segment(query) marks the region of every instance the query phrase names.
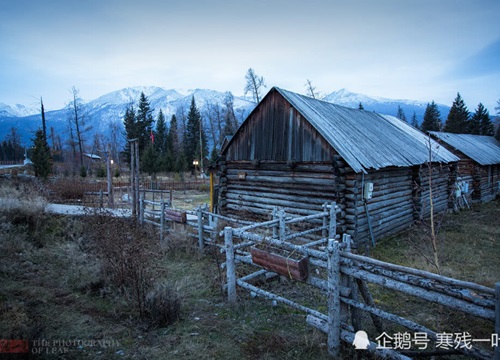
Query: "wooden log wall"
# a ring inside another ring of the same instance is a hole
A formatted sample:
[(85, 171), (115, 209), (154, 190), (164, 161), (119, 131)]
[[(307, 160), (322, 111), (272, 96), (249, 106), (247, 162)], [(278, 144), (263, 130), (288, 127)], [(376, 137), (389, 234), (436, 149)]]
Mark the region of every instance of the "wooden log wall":
[(472, 194), (473, 199), (485, 202), (493, 200), (497, 194), (500, 194), (499, 188), (500, 176), (500, 164), (482, 166), (476, 163), (474, 168), (473, 185), (474, 191)]
[(262, 161), (257, 164), (250, 161), (232, 161), (224, 164), (225, 173), (221, 178), (221, 193), (220, 197), (222, 213), (226, 216), (237, 217), (259, 221), (269, 220), (269, 216), (274, 207), (281, 207), (288, 213), (302, 215), (308, 215), (323, 211), (323, 204), (336, 201), (338, 195), (343, 189), (343, 185), (337, 181), (333, 169), (332, 163), (301, 163), (292, 166), (285, 162)]
[(414, 182), (415, 184), (413, 198), (414, 198), (415, 210), (414, 215), (416, 220), (423, 220), (429, 218), (430, 214), (430, 200), (429, 177), (432, 171), (431, 186), (432, 184), (432, 195), (434, 210), (434, 214), (442, 213), (450, 207), (450, 201), (454, 185), (450, 180), (456, 176), (451, 171), (450, 165), (433, 163), (430, 170), (427, 164), (422, 165), (414, 168)]
[[(412, 182), (411, 168), (387, 168), (364, 175), (351, 172), (345, 175), (346, 181), (346, 226), (347, 232), (359, 244), (371, 239), (370, 228), (370, 223), (375, 239), (395, 234), (413, 223)], [(363, 197), (363, 186), (370, 181), (374, 184), (372, 198), (366, 201), (366, 207)], [(368, 208), (369, 218), (366, 210)]]

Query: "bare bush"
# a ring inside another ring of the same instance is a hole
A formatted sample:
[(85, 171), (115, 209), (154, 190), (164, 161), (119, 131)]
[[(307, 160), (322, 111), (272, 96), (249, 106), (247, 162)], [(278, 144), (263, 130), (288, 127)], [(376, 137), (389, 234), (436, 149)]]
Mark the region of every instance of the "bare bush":
[(56, 222), (50, 220), (45, 212), (45, 208), (47, 204), (44, 194), (43, 187), (36, 181), (24, 182), (11, 181), (0, 184), (0, 216), (3, 230), (10, 230), (19, 233), (25, 233), (30, 241), (38, 247), (42, 247), (51, 237), (46, 235), (58, 229), (57, 226), (51, 223)]
[(92, 231), (91, 250), (100, 259), (103, 278), (124, 295), (126, 299), (132, 303), (141, 317), (145, 317), (145, 310), (146, 296), (153, 286), (155, 278), (159, 271), (157, 264), (159, 257), (159, 251), (158, 236), (149, 228), (140, 226), (135, 222), (128, 219), (120, 219), (102, 215), (97, 215), (87, 222)]
[(181, 309), (181, 300), (177, 292), (167, 285), (162, 285), (157, 287), (149, 293), (146, 299), (146, 307), (145, 315), (153, 326), (161, 327), (169, 325), (180, 319)]
[(56, 178), (47, 185), (50, 191), (50, 196), (52, 201), (59, 201), (64, 202), (73, 201), (82, 201), (84, 196), (85, 190), (84, 184), (80, 181), (74, 179), (66, 178)]

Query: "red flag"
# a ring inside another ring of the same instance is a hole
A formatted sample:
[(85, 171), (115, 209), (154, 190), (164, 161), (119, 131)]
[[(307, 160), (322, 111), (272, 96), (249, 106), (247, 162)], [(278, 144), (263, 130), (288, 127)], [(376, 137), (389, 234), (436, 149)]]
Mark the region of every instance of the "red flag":
[(152, 130), (151, 129), (150, 138), (152, 143), (154, 144), (154, 135)]

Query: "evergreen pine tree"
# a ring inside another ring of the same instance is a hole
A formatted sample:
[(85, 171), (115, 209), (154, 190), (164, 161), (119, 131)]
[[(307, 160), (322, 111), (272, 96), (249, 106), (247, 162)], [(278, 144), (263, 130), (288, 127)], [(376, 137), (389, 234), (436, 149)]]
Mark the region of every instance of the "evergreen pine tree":
[(440, 113), (438, 107), (433, 100), (431, 103), (427, 105), (424, 115), (423, 121), (421, 125), (421, 130), (425, 133), (432, 131), (441, 131), (441, 124)]
[(416, 128), (419, 129), (419, 125), (417, 119), (416, 113), (414, 112), (412, 116), (411, 125)]
[(162, 110), (160, 109), (156, 123), (156, 128), (154, 136), (154, 144), (160, 156), (164, 156), (166, 154), (167, 142), (168, 131), (164, 116)]
[(397, 118), (398, 118), (403, 121), (406, 122), (407, 122), (407, 120), (403, 110), (399, 104), (398, 106), (397, 114)]
[(138, 136), (139, 140), (139, 153), (141, 153), (151, 141), (151, 134), (154, 121), (152, 115), (152, 110), (148, 99), (142, 91), (140, 98), (136, 116), (136, 120)]
[[(124, 127), (125, 131), (124, 134), (127, 140), (138, 138), (139, 136), (135, 115), (135, 111), (134, 107), (131, 103), (126, 109), (123, 122), (124, 122)], [(126, 141), (125, 143), (124, 154), (126, 158), (127, 163), (131, 164), (130, 163), (131, 150), (130, 149), (130, 142)]]
[(168, 133), (166, 143), (166, 148), (165, 167), (166, 171), (180, 171), (176, 167), (176, 161), (179, 157), (179, 151), (181, 150), (179, 147), (179, 141), (178, 130), (177, 117), (173, 114), (170, 123), (170, 127)]
[(219, 153), (216, 146), (213, 146), (210, 156), (210, 161), (212, 164), (216, 164), (217, 163), (217, 159), (219, 155)]
[(154, 132), (154, 148), (157, 154), (158, 159), (157, 164), (158, 171), (166, 170), (167, 154), (167, 143), (168, 131), (164, 116), (162, 110), (160, 109), (156, 123), (156, 128)]
[(31, 150), (30, 158), (33, 163), (35, 174), (35, 176), (41, 178), (46, 179), (50, 173), (52, 169), (52, 162), (50, 154), (50, 149), (45, 138), (44, 134), (42, 129), (38, 129), (35, 134), (35, 138), (33, 140), (33, 146)]
[(158, 170), (159, 161), (158, 154), (156, 150), (154, 145), (151, 143), (146, 146), (146, 147), (141, 156), (141, 170), (148, 173), (150, 175), (154, 174), (159, 171)]
[(457, 133), (460, 134), (468, 133), (469, 129), (469, 112), (459, 92), (457, 96), (454, 101), (451, 108), (444, 126), (443, 132)]
[(45, 114), (43, 102), (42, 97), (40, 100), (41, 104), (41, 108), (42, 124), (42, 128), (43, 134), (45, 138), (46, 139), (47, 139), (46, 124)]
[(202, 125), (202, 121), (200, 113), (196, 106), (194, 97), (193, 95), (188, 117), (184, 139), (184, 153), (188, 166), (191, 166), (194, 159), (199, 159), (208, 155), (207, 146), (207, 142), (204, 130)]
[(469, 133), (478, 135), (482, 135), (493, 136), (494, 134), (494, 127), (489, 116), (488, 110), (484, 106), (482, 103), (479, 103), (477, 108), (475, 112), (472, 116), (470, 120), (469, 127)]
[(358, 109), (363, 110), (364, 110), (364, 107), (361, 102), (360, 102), (358, 106)]

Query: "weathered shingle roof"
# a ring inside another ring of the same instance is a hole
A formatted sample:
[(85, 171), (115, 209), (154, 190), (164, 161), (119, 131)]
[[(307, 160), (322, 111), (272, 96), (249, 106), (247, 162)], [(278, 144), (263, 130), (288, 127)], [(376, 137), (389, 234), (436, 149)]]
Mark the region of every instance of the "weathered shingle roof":
[(467, 134), (459, 134), (440, 132), (431, 132), (432, 135), (461, 152), (473, 160), (482, 165), (500, 164), (500, 142), (491, 136), (486, 136)]
[(362, 110), (348, 108), (308, 97), (275, 87), (271, 91), (276, 90), (300, 112), (304, 118), (308, 120), (349, 165), (356, 172), (365, 172), (369, 169), (378, 169), (390, 166), (404, 167), (423, 164), (429, 160), (429, 140), (432, 145), (432, 161), (446, 163), (458, 161), (457, 157), (423, 133), (397, 118)]

